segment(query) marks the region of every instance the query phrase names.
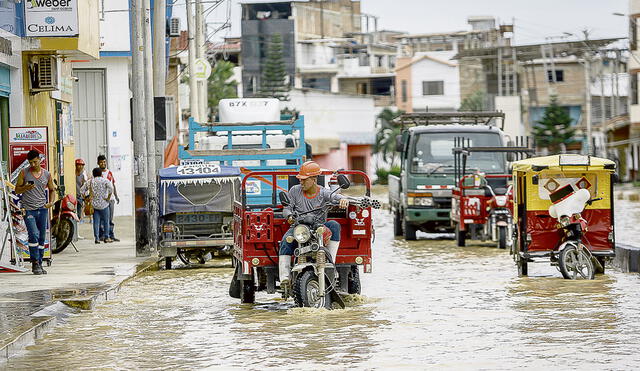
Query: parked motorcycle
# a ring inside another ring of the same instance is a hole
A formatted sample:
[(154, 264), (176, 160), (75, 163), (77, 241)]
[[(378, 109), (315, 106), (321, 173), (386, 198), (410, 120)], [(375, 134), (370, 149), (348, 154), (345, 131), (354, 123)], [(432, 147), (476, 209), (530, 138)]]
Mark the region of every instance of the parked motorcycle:
[[(337, 279), (335, 264), (327, 248), (332, 233), (323, 223), (332, 204), (326, 204), (319, 208), (301, 213), (294, 211), (292, 215), (294, 221), (292, 225), (293, 235), (287, 237), (287, 242), (291, 243), (297, 240), (298, 246), (294, 251), (294, 264), (292, 268), (292, 288), (283, 287), (283, 298), (293, 297), (297, 307), (311, 307), (331, 309), (334, 303), (344, 308), (344, 303), (337, 290), (341, 286)], [(360, 198), (348, 197), (350, 204), (363, 208), (380, 208), (380, 203), (367, 197)], [(341, 189), (347, 189), (350, 185), (348, 179), (343, 175), (338, 175), (339, 188), (334, 189), (332, 194)], [(287, 206), (291, 204), (287, 193), (282, 191), (279, 195), (281, 204)], [(311, 213), (323, 210), (323, 218)]]
[(52, 253), (61, 253), (68, 245), (72, 243), (75, 232), (75, 226), (74, 219), (77, 223), (79, 219), (76, 213), (77, 207), (77, 200), (75, 196), (71, 194), (67, 194), (60, 198), (54, 203), (51, 224), (52, 248)]

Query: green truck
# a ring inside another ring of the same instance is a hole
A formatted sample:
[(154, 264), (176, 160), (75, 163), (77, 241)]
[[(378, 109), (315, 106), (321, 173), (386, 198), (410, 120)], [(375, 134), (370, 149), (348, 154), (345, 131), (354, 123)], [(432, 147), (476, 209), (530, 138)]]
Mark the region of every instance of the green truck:
[[(452, 191), (454, 184), (454, 156), (452, 151), (455, 138), (466, 138), (472, 146), (505, 146), (506, 140), (503, 132), (504, 122), (504, 112), (425, 112), (403, 114), (394, 121), (403, 127), (402, 133), (396, 138), (396, 151), (400, 153), (401, 171), (400, 177), (389, 175), (389, 207), (394, 216), (394, 232), (396, 236), (403, 236), (407, 240), (415, 240), (417, 230), (430, 233), (452, 231), (451, 218), (451, 209)], [(473, 171), (477, 170), (486, 173), (505, 173), (506, 160), (494, 157), (505, 155), (492, 153), (474, 153), (468, 157), (467, 168)]]

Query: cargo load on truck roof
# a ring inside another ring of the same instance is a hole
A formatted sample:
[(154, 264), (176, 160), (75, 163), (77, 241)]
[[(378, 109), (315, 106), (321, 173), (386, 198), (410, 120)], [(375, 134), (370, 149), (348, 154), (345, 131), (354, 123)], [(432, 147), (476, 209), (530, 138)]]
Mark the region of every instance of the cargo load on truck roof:
[(505, 114), (500, 111), (471, 111), (469, 112), (423, 112), (405, 113), (394, 119), (394, 123), (402, 125), (407, 127), (414, 126), (441, 125), (455, 124), (462, 125), (482, 125), (495, 126), (504, 131), (504, 122)]

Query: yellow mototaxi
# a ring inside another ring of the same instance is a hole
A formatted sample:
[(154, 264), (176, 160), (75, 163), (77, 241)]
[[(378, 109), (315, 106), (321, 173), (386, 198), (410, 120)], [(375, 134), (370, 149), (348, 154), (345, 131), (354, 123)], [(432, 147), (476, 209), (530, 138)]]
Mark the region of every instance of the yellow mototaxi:
[[(590, 263), (584, 259), (592, 260), (594, 273), (604, 273), (605, 260), (615, 255), (614, 211), (613, 188), (616, 166), (612, 160), (583, 155), (569, 154), (562, 154), (525, 159), (513, 163), (514, 208), (513, 212), (516, 234), (511, 252), (518, 267), (519, 276), (528, 276), (528, 263), (549, 259), (552, 265), (557, 265), (565, 278), (580, 278), (580, 272), (586, 279), (589, 271), (577, 272), (578, 265)], [(562, 256), (562, 250), (575, 245), (573, 251)], [(572, 264), (576, 269), (571, 273)], [(583, 255), (576, 254), (583, 250)]]

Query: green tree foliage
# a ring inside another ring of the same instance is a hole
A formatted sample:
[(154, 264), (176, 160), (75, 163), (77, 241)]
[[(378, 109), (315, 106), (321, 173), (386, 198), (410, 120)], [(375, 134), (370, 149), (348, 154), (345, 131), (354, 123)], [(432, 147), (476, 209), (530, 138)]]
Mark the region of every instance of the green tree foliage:
[(484, 109), (485, 96), (483, 92), (479, 90), (475, 91), (475, 92), (468, 96), (462, 101), (459, 111), (483, 111)]
[(264, 67), (258, 96), (264, 97), (272, 97), (284, 101), (289, 100), (288, 91), (290, 91), (290, 86), (287, 80), (287, 75), (283, 55), (283, 44), (281, 34), (273, 34), (268, 47), (266, 58), (264, 62)]
[(374, 153), (380, 153), (385, 161), (393, 165), (397, 157), (395, 149), (396, 140), (396, 136), (401, 134), (402, 127), (392, 122), (393, 120), (405, 112), (400, 110), (396, 111), (391, 110), (388, 108), (384, 108), (377, 117), (376, 128), (377, 126), (376, 139), (373, 149)]
[(556, 153), (564, 150), (566, 145), (572, 143), (575, 130), (571, 125), (572, 120), (567, 111), (558, 105), (556, 96), (552, 96), (550, 104), (545, 110), (543, 117), (533, 128), (533, 134), (538, 147), (543, 148), (548, 148), (550, 153)]
[(212, 73), (208, 81), (208, 105), (213, 112), (214, 117), (217, 112), (220, 99), (232, 98), (237, 98), (237, 82), (230, 79), (233, 75), (234, 64), (228, 61), (219, 61), (212, 67)]

